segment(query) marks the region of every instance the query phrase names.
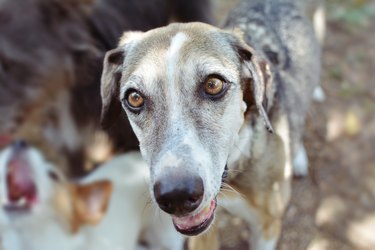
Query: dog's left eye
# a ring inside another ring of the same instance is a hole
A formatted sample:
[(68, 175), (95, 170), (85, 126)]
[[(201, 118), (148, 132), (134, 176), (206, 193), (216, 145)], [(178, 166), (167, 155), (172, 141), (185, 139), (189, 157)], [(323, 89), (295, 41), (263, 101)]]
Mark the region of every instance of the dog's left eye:
[(209, 76), (204, 82), (204, 86), (203, 84), (205, 94), (212, 97), (221, 97), (224, 93), (226, 89), (226, 85), (228, 84), (218, 77), (214, 76)]
[(144, 105), (145, 100), (144, 99), (142, 95), (137, 91), (135, 89), (131, 89), (127, 91), (125, 95), (125, 100), (128, 107), (131, 111), (135, 112), (139, 112)]

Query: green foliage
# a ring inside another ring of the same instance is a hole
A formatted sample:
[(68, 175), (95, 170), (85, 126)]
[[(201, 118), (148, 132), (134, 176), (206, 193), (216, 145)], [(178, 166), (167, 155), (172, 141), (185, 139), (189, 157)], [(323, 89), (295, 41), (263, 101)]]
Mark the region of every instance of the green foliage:
[(328, 14), (329, 18), (338, 21), (342, 21), (348, 24), (360, 26), (367, 26), (370, 22), (375, 21), (375, 3), (371, 3), (365, 0), (328, 0), (327, 3)]

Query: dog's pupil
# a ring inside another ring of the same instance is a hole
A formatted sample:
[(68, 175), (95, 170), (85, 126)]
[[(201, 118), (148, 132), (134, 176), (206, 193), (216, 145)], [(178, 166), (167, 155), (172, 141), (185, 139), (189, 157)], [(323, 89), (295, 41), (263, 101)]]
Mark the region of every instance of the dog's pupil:
[(140, 106), (141, 105), (143, 100), (142, 101), (142, 97), (136, 92), (134, 92), (130, 95), (131, 103), (132, 105), (138, 107), (136, 106)]
[(209, 83), (209, 88), (213, 89), (213, 90), (218, 88), (219, 86), (219, 85), (218, 81), (214, 80), (211, 80)]
[(206, 91), (210, 94), (217, 94), (222, 88), (222, 83), (219, 79), (213, 78), (211, 78), (207, 81), (206, 86)]

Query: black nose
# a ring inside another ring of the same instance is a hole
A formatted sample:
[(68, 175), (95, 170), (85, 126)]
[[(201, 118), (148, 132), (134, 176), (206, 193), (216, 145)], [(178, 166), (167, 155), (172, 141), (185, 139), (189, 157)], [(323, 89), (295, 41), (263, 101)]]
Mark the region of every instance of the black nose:
[(26, 141), (19, 139), (17, 140), (15, 140), (12, 144), (12, 148), (17, 151), (21, 151), (27, 149), (28, 147), (28, 145)]
[(154, 195), (159, 206), (162, 210), (170, 214), (178, 216), (182, 216), (194, 211), (200, 204), (202, 200), (204, 192), (204, 188), (202, 179), (200, 177), (192, 175), (179, 175), (171, 173), (167, 175), (162, 179), (156, 182), (154, 186)]

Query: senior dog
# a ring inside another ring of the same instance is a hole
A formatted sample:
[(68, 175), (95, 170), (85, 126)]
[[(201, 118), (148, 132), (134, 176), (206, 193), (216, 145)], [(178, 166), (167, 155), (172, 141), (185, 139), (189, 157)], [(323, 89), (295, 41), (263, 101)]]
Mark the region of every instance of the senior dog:
[(232, 213), (238, 215), (247, 221), (252, 232), (250, 246), (254, 249), (275, 249), (281, 230), (282, 216), (290, 197), (290, 184), (293, 165), (297, 172), (307, 173), (307, 156), (301, 140), (305, 117), (310, 104), (314, 88), (318, 86), (320, 74), (320, 48), (309, 20), (293, 1), (283, 0), (267, 0), (263, 1), (244, 1), (231, 13), (225, 30), (201, 23), (174, 24), (147, 32), (125, 33), (118, 47), (106, 54), (102, 79), (102, 125), (109, 126), (124, 110), (140, 143), (141, 153), (150, 166), (151, 176), (151, 190), (154, 199), (161, 209), (170, 214), (177, 230), (186, 235), (197, 235), (208, 229), (214, 217), (214, 212), (217, 205), (216, 199), (229, 169), (228, 182), (241, 193), (242, 197), (225, 197), (219, 202)]

